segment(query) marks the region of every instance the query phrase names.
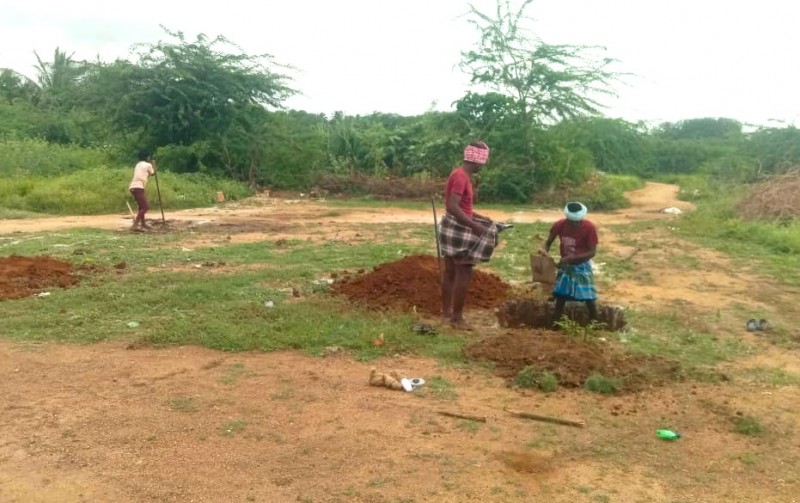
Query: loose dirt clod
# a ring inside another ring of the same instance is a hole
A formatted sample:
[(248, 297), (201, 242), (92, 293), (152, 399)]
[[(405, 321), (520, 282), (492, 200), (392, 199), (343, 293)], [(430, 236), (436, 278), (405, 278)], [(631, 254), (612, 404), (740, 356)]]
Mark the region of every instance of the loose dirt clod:
[[(404, 311), (410, 311), (415, 308), (420, 312), (433, 315), (439, 314), (441, 309), (441, 297), (437, 259), (431, 256), (413, 255), (394, 262), (380, 264), (371, 271), (359, 276), (339, 280), (331, 286), (332, 292), (348, 297), (351, 301), (361, 303), (373, 309), (398, 309)], [(468, 308), (492, 308), (502, 305), (510, 287), (496, 276), (476, 269), (474, 273), (466, 303)]]
[(65, 288), (75, 285), (79, 279), (72, 274), (72, 266), (68, 263), (57, 260), (47, 256), (37, 257), (26, 257), (13, 255), (8, 257), (0, 258), (0, 299), (15, 299), (29, 296), (48, 288), (57, 287)]
[(495, 361), (495, 373), (501, 377), (512, 379), (526, 366), (530, 366), (541, 372), (550, 372), (556, 375), (560, 386), (569, 387), (582, 387), (589, 376), (594, 373), (621, 379), (625, 391), (637, 390), (646, 385), (662, 383), (675, 378), (680, 369), (677, 363), (654, 356), (625, 354), (609, 345), (598, 342), (585, 342), (574, 339), (565, 334), (545, 331), (510, 331), (503, 334), (485, 339), (466, 348), (465, 353), (470, 359)]

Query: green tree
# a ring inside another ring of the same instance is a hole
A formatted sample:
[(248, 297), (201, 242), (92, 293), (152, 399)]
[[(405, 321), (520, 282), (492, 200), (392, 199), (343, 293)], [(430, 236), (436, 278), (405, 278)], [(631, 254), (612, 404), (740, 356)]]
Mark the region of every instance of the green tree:
[(461, 67), (470, 73), (472, 83), (483, 85), (512, 97), (525, 123), (540, 125), (566, 118), (599, 113), (602, 106), (598, 99), (602, 95), (615, 95), (609, 85), (619, 76), (608, 68), (615, 60), (599, 56), (605, 49), (600, 47), (577, 45), (554, 45), (545, 43), (526, 28), (523, 23), (528, 20), (524, 13), (533, 0), (525, 0), (519, 9), (513, 10), (510, 0), (498, 0), (495, 15), (484, 14), (471, 5), (468, 21), (480, 31), (480, 37), (475, 49), (462, 53)]
[(222, 36), (211, 39), (201, 34), (192, 42), (187, 41), (182, 33), (167, 32), (175, 41), (142, 46), (138, 54), (138, 61), (119, 60), (111, 64), (99, 64), (93, 70), (87, 88), (95, 109), (102, 110), (108, 123), (122, 135), (133, 135), (132, 141), (144, 147), (153, 148), (166, 145), (190, 146), (195, 143), (222, 138), (235, 126), (248, 129), (253, 107), (262, 108), (269, 107), (280, 108), (282, 101), (296, 92), (286, 85), (290, 78), (276, 71), (279, 66), (269, 54), (248, 56)]

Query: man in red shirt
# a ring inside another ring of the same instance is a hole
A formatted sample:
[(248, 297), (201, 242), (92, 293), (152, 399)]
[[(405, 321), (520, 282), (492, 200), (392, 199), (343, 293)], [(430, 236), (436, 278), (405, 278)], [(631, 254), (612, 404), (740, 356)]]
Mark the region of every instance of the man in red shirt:
[(597, 309), (596, 305), (597, 295), (592, 273), (591, 260), (595, 255), (598, 242), (597, 229), (591, 221), (585, 219), (588, 210), (586, 206), (579, 202), (569, 202), (564, 209), (565, 218), (554, 223), (551, 228), (549, 236), (544, 245), (543, 252), (548, 255), (551, 245), (557, 236), (560, 241), (560, 258), (553, 295), (556, 300), (554, 323), (560, 322), (567, 301), (585, 301), (589, 312), (590, 320), (597, 321)]
[(445, 190), (446, 213), (439, 225), (440, 248), (445, 258), (445, 270), (442, 285), (442, 314), (455, 328), (470, 329), (463, 317), (463, 311), (474, 265), (481, 261), (488, 261), (497, 243), (497, 228), (491, 220), (474, 212), (473, 207), (474, 194), (471, 179), (472, 175), (479, 172), (488, 161), (490, 149), (484, 142), (479, 141), (472, 143), (465, 148), (462, 166), (453, 170), (448, 179)]

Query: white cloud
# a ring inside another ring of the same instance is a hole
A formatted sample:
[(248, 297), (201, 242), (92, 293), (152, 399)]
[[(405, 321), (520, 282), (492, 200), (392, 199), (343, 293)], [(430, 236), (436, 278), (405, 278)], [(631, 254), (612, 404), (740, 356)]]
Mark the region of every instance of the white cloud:
[[(327, 114), (337, 110), (362, 114), (379, 111), (409, 114), (423, 113), (435, 101), (439, 109), (446, 109), (467, 90), (468, 77), (455, 68), (462, 50), (470, 49), (478, 34), (460, 17), (468, 8), (463, 0), (407, 0), (401, 3), (370, 0), (327, 1), (323, 0), (269, 0), (252, 6), (243, 0), (210, 3), (143, 0), (132, 3), (42, 0), (26, 2), (0, 2), (0, 64), (32, 75), (33, 49), (48, 57), (56, 46), (75, 52), (77, 57), (111, 59), (127, 55), (131, 43), (155, 41), (163, 35), (159, 23), (192, 36), (199, 32), (227, 37), (251, 53), (268, 52), (280, 61), (298, 67), (295, 84), (304, 94), (292, 99), (287, 105)], [(546, 42), (603, 45), (610, 56), (622, 60), (618, 69), (637, 75), (618, 87), (619, 98), (610, 102), (607, 114), (633, 120), (675, 120), (706, 116), (724, 116), (761, 124), (772, 118), (800, 123), (800, 103), (792, 86), (800, 80), (800, 66), (796, 62), (800, 33), (792, 26), (800, 11), (794, 3), (780, 0), (745, 1), (677, 0), (666, 2), (623, 0), (538, 0), (529, 11), (536, 21), (533, 27)], [(495, 0), (474, 0), (474, 4), (483, 11), (492, 11)]]

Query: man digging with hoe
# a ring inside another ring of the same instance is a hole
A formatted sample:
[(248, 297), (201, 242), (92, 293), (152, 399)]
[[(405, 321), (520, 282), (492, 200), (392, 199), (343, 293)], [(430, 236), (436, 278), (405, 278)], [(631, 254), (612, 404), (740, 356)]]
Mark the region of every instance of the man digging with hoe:
[(472, 278), (473, 267), (477, 262), (489, 260), (496, 245), (497, 228), (489, 218), (479, 215), (473, 211), (473, 188), (470, 176), (479, 172), (488, 161), (490, 149), (484, 142), (479, 141), (472, 143), (465, 148), (462, 166), (453, 170), (448, 179), (445, 189), (446, 213), (439, 225), (439, 237), (441, 252), (445, 259), (445, 268), (442, 280), (442, 316), (456, 328), (471, 330), (463, 317), (463, 311), (469, 286)]

